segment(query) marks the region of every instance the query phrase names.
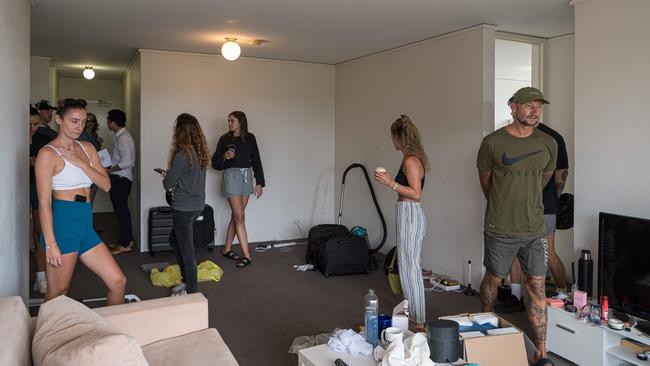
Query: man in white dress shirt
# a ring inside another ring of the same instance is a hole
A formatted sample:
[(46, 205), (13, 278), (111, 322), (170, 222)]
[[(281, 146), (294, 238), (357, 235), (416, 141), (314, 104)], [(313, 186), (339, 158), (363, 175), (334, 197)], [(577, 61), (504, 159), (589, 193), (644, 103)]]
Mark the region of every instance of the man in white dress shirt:
[(133, 169), (135, 162), (135, 148), (134, 141), (130, 133), (125, 129), (126, 119), (125, 113), (121, 110), (113, 109), (108, 112), (107, 119), (107, 123), (108, 127), (115, 135), (112, 148), (112, 166), (107, 169), (110, 177), (111, 183), (110, 197), (118, 224), (120, 233), (118, 244), (112, 246), (111, 253), (116, 254), (128, 252), (132, 250), (134, 245), (133, 240), (131, 215), (128, 205), (128, 199), (134, 179), (133, 173)]

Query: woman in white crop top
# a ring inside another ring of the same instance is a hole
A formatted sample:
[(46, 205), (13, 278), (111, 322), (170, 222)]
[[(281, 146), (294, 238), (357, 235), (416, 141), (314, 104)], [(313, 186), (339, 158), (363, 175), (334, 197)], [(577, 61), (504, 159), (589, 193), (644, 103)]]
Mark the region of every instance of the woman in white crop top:
[(102, 279), (107, 287), (107, 305), (123, 303), (126, 278), (105, 245), (97, 235), (92, 226), (92, 208), (90, 202), (90, 187), (93, 183), (106, 192), (110, 191), (110, 180), (105, 170), (100, 164), (98, 154), (91, 143), (76, 141), (84, 129), (86, 118), (86, 104), (84, 100), (66, 99), (60, 101), (55, 119), (59, 127), (59, 134), (50, 144), (40, 150), (35, 164), (36, 180), (40, 210), (39, 214), (42, 226), (41, 245), (45, 248), (47, 265), (46, 272), (48, 285), (46, 293), (46, 301), (66, 293), (72, 277), (77, 258)]

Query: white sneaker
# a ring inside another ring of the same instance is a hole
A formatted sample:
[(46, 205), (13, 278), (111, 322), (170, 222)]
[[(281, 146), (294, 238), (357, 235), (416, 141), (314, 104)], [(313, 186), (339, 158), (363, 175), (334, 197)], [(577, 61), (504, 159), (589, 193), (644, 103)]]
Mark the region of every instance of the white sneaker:
[(38, 292), (43, 295), (46, 294), (47, 286), (47, 280), (45, 276), (36, 279), (33, 288), (34, 291)]

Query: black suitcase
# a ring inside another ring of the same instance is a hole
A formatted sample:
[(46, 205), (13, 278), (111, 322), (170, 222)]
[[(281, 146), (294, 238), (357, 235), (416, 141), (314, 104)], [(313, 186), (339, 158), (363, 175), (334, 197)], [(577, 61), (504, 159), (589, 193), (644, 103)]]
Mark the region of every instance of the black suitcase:
[(215, 228), (214, 213), (212, 207), (206, 204), (200, 216), (199, 215), (193, 224), (193, 231), (194, 247), (207, 247), (211, 252), (215, 247), (215, 242), (214, 238), (215, 234)]
[(318, 257), (321, 246), (331, 238), (337, 236), (351, 235), (348, 229), (344, 225), (328, 224), (321, 224), (323, 225), (318, 225), (311, 228), (308, 235), (308, 244), (305, 259), (306, 263), (315, 265)]
[(329, 239), (320, 246), (316, 260), (316, 266), (323, 274), (326, 278), (332, 275), (354, 274), (363, 273), (369, 274), (370, 256), (367, 239), (349, 234), (341, 236), (335, 236)]
[(173, 223), (171, 207), (166, 206), (164, 207), (154, 207), (149, 210), (148, 228), (149, 226), (148, 239), (149, 251), (152, 256), (157, 252), (168, 251), (173, 251), (169, 243), (169, 235), (172, 229)]

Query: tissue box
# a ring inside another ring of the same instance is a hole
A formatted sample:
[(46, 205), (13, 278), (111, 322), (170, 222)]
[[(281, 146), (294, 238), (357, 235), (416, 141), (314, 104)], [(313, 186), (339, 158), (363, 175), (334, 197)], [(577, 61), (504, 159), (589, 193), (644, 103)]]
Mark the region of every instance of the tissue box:
[(452, 320), (460, 318), (467, 318), (471, 321), (479, 320), (479, 322), (487, 321), (491, 323), (497, 322), (497, 328), (488, 335), (469, 338), (463, 338), (461, 334), (464, 359), (468, 362), (476, 363), (482, 366), (515, 366), (528, 365), (523, 333), (511, 324), (502, 318), (492, 313), (477, 313), (473, 314), (462, 314), (451, 316), (440, 317), (440, 319), (445, 319)]
[(401, 329), (404, 336), (408, 335), (408, 321), (409, 323), (408, 314), (408, 300), (404, 300), (400, 303), (394, 307), (392, 317), (392, 326), (396, 327)]

